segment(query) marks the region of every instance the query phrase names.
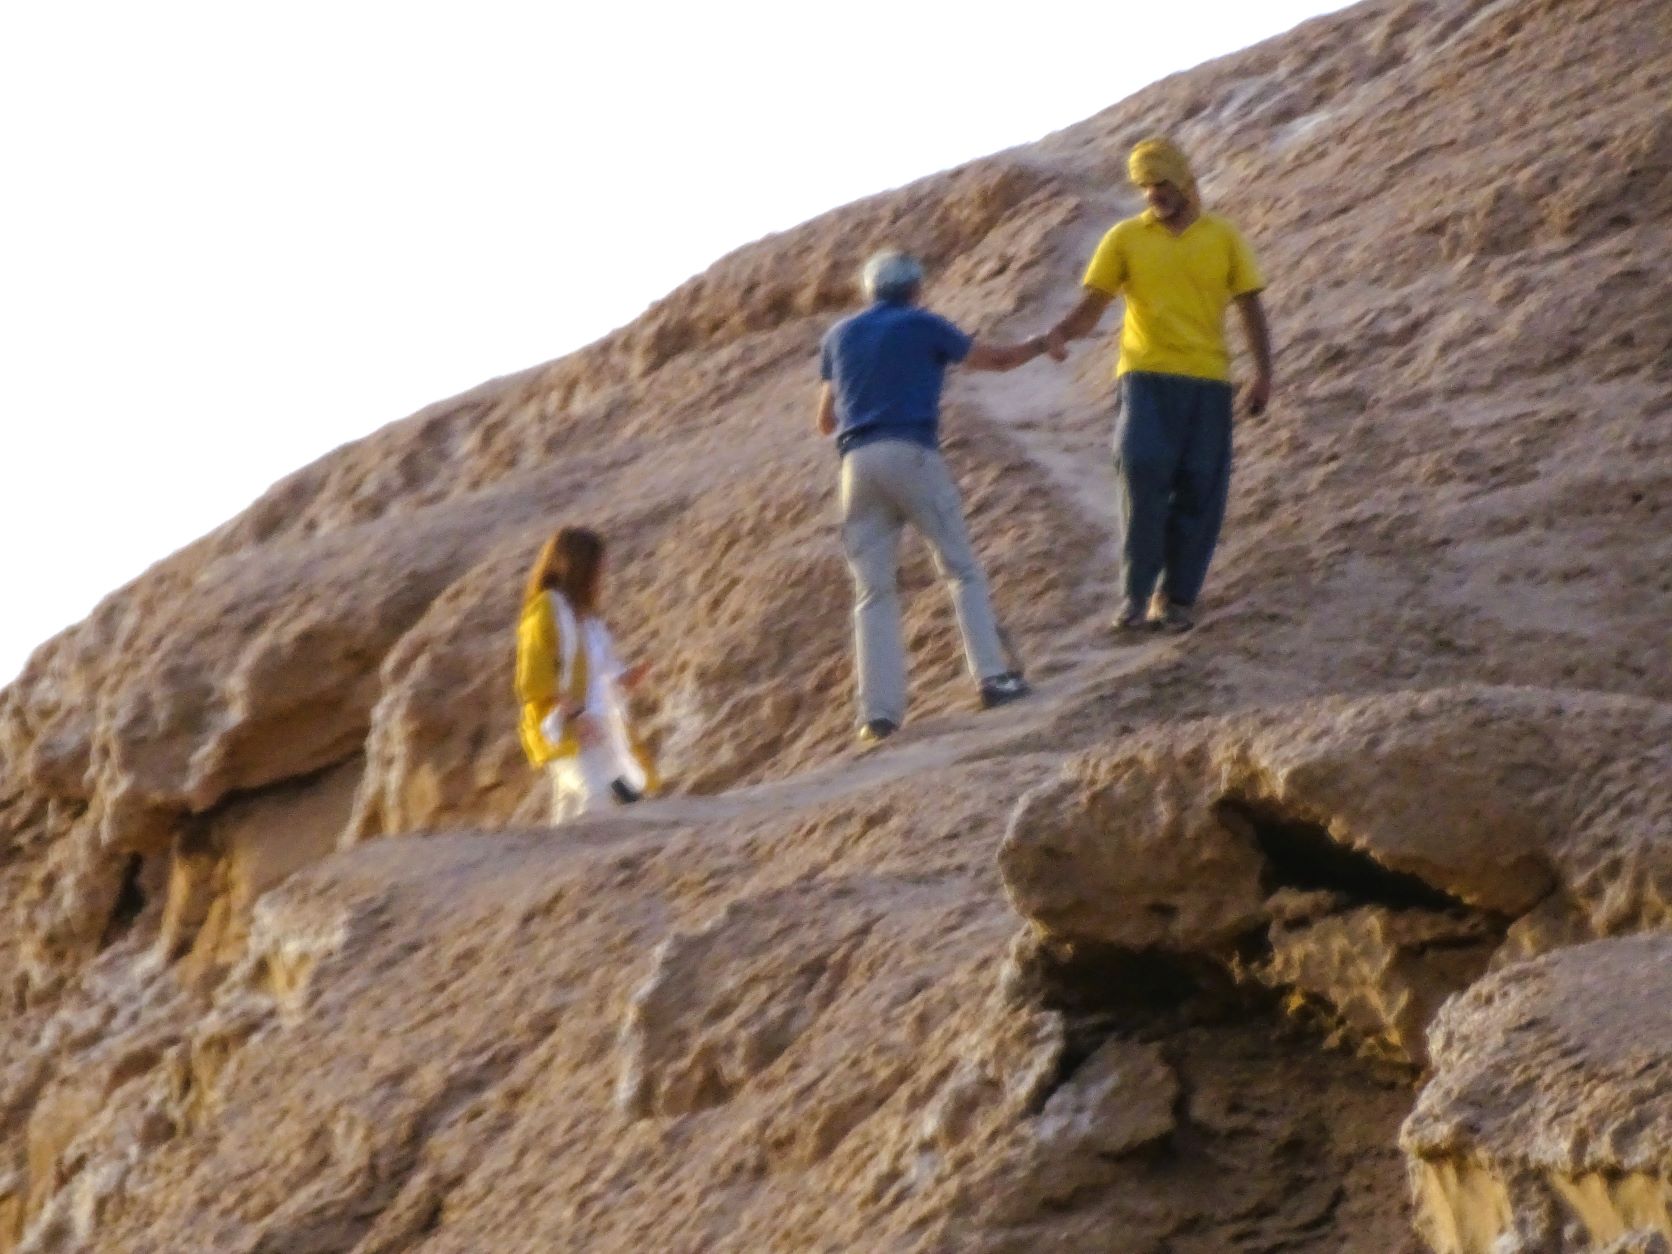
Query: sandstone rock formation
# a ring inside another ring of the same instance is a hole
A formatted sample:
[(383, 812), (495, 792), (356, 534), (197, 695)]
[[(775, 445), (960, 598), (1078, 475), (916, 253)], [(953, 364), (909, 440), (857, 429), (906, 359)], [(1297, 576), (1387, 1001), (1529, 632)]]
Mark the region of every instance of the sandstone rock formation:
[(1306, 704), (1294, 710), (1266, 710), (1129, 737), (1112, 756), (1088, 755), (1021, 800), (999, 859), (1016, 908), (1054, 942), (1200, 954), (1231, 965), (1250, 961), (1249, 944), (1257, 946), (1256, 978), (1331, 1006), (1353, 1034), (1413, 1063), (1425, 1062), (1423, 1035), (1441, 999), (1478, 979), (1493, 958), (1519, 958), (1576, 938), (1672, 924), (1672, 705), (1596, 694), (1462, 687)]
[(1514, 965), (1475, 986), (1447, 1007), (1434, 1033), (1436, 1073), (1401, 1134), (1412, 1161), (1419, 1222), (1436, 1250), (1657, 1247), (1664, 1248), (1672, 1225), (1672, 1071), (1666, 1056), (1672, 1036), (1672, 937), (1662, 935), (1594, 942)]
[[(1061, 134), (864, 201), (738, 251), (593, 347), (433, 406), (288, 476), (241, 516), (159, 564), (35, 654), (0, 711), (0, 1251), (924, 1250), (1325, 1251), (1654, 1248), (1668, 1103), (1655, 1021), (1668, 909), (1672, 414), (1672, 123), (1665, 5), (1658, 0), (1374, 0), (1154, 86)], [(1030, 702), (978, 715), (931, 566), (913, 549), (905, 573), (915, 686), (911, 724), (879, 754), (849, 748), (847, 583), (833, 527), (831, 451), (807, 435), (814, 349), (869, 250), (893, 242), (926, 255), (933, 305), (983, 332), (1030, 333), (1066, 308), (1097, 236), (1136, 204), (1120, 173), (1130, 143), (1170, 131), (1198, 158), (1207, 200), (1243, 224), (1269, 272), (1281, 378), (1271, 412), (1241, 426), (1231, 514), (1198, 631), (1126, 650), (1110, 642), (1109, 347), (1085, 344), (1066, 366), (952, 380), (944, 429), (1003, 616), (1038, 685)], [(674, 795), (553, 833), (515, 742), (508, 638), (523, 567), (557, 522), (597, 524), (613, 543), (611, 617), (625, 652), (656, 664), (648, 709)], [(1586, 1038), (1565, 1004), (1619, 1030)]]

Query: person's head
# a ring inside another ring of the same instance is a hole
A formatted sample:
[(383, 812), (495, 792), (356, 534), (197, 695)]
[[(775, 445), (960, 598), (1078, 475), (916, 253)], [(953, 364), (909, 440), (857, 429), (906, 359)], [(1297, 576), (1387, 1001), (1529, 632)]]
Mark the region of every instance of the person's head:
[(915, 258), (903, 252), (890, 250), (876, 253), (865, 264), (862, 274), (862, 284), (867, 300), (897, 304), (908, 304), (915, 301), (921, 289), (924, 276), (922, 266)]
[(577, 614), (596, 613), (600, 600), (605, 551), (604, 541), (595, 531), (579, 527), (563, 527), (545, 542), (533, 566), (525, 590), (525, 600), (548, 590), (560, 592)]
[(1148, 206), (1158, 219), (1167, 223), (1201, 207), (1194, 174), (1187, 159), (1177, 146), (1165, 138), (1153, 138), (1135, 146), (1129, 159), (1129, 174), (1131, 181), (1143, 191)]

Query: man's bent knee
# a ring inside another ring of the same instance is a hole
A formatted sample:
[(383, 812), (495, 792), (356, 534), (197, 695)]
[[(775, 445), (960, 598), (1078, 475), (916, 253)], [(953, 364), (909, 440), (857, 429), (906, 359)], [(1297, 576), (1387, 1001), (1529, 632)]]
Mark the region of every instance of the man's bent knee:
[(857, 613), (862, 613), (874, 606), (897, 603), (897, 588), (892, 584), (887, 586), (873, 587), (861, 587), (856, 595), (855, 608)]

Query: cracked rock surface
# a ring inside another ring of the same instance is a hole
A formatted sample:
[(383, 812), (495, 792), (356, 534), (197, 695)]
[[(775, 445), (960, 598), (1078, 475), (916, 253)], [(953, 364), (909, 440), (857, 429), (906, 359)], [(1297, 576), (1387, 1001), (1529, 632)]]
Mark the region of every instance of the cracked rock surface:
[(1516, 1248), (1653, 1248), (1646, 1239), (1672, 1226), (1672, 935), (1651, 935), (1600, 941), (1569, 948), (1505, 969), (1467, 991), (1443, 1011), (1433, 1032), (1434, 1076), (1402, 1130), (1401, 1143), (1411, 1156), (1419, 1224), (1436, 1250), (1467, 1251), (1506, 1242)]
[[(1053, 941), (1196, 954), (1234, 964), (1259, 946), (1258, 979), (1328, 1004), (1350, 1034), (1414, 1063), (1424, 1063), (1423, 1033), (1442, 1000), (1479, 977), (1495, 957), (1525, 958), (1554, 934), (1566, 939), (1672, 926), (1672, 846), (1665, 823), (1672, 778), (1672, 705), (1585, 693), (1458, 687), (1324, 702), (1175, 726), (1128, 738), (1110, 752), (1084, 754), (1019, 802), (999, 857), (1006, 888), (1019, 911)], [(1610, 780), (1610, 807), (1597, 806), (1597, 782)]]

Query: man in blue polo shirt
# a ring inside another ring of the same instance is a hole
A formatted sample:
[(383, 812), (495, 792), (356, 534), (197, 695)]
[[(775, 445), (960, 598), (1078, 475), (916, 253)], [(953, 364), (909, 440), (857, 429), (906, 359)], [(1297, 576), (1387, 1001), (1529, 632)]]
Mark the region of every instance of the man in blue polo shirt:
[(1047, 351), (1042, 336), (1015, 346), (982, 344), (944, 318), (916, 305), (924, 275), (915, 258), (891, 251), (873, 257), (863, 269), (863, 285), (871, 307), (833, 326), (822, 343), (817, 429), (824, 436), (834, 435), (841, 458), (842, 539), (856, 586), (855, 630), (861, 742), (878, 743), (903, 723), (906, 697), (906, 662), (896, 584), (898, 542), (903, 525), (910, 522), (928, 542), (954, 604), (969, 671), (978, 684), (982, 708), (998, 706), (1027, 694), (1026, 681), (1008, 666), (983, 573), (968, 539), (959, 494), (938, 449), (939, 402), (946, 368), (959, 363), (970, 369), (1009, 370)]

